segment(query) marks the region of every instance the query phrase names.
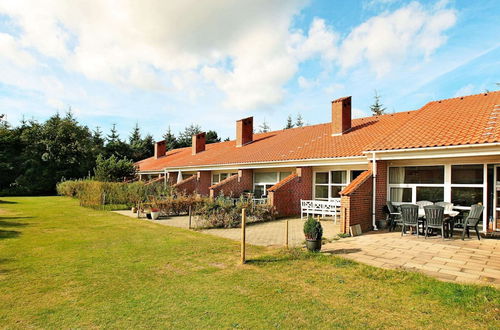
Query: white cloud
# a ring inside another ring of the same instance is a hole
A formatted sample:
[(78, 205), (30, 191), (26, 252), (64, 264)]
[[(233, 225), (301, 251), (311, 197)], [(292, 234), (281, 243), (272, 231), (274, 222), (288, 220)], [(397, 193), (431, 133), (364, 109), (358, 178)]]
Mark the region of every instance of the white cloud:
[[(224, 105), (229, 109), (252, 109), (280, 103), (286, 94), (284, 87), (297, 73), (302, 62), (319, 59), (324, 69), (328, 70), (337, 65), (346, 70), (354, 68), (367, 62), (377, 74), (381, 75), (389, 71), (397, 62), (413, 56), (428, 57), (447, 40), (444, 33), (456, 20), (456, 13), (442, 5), (427, 9), (415, 2), (393, 12), (387, 12), (372, 18), (354, 29), (343, 39), (323, 18), (314, 18), (307, 30), (292, 30), (294, 17), (304, 5), (304, 0), (278, 1), (257, 0), (249, 1), (199, 1), (195, 0), (175, 1), (152, 0), (146, 1), (80, 0), (18, 1), (0, 0), (0, 13), (7, 15), (12, 23), (19, 28), (19, 35), (14, 36), (0, 32), (0, 55), (19, 66), (34, 66), (36, 58), (46, 65), (47, 57), (62, 65), (63, 69), (80, 73), (92, 80), (103, 81), (117, 85), (167, 93), (182, 93), (192, 100), (204, 95), (209, 88), (215, 87), (224, 94)], [(58, 100), (70, 92), (57, 81), (51, 81), (49, 87), (36, 87), (48, 74), (38, 75), (33, 79), (21, 77), (23, 72), (0, 68), (8, 76), (0, 77), (0, 81), (37, 90), (49, 89), (46, 96), (48, 100)], [(321, 85), (325, 76), (306, 79), (300, 75), (298, 82), (303, 89)], [(327, 90), (339, 89), (337, 82), (328, 82)]]
[(445, 31), (456, 23), (456, 12), (451, 9), (444, 9), (441, 4), (438, 8), (431, 8), (427, 9), (417, 2), (413, 2), (408, 5), (390, 13), (386, 12), (378, 16), (373, 17), (354, 29), (343, 41), (340, 52), (340, 64), (343, 69), (349, 69), (364, 61), (368, 62), (379, 77), (390, 71), (394, 65), (408, 58), (427, 57), (446, 41)]

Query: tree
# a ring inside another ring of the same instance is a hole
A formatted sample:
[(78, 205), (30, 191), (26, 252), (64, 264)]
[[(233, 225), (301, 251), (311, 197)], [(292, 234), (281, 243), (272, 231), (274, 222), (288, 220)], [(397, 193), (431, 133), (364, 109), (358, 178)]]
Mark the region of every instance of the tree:
[(120, 139), (116, 128), (116, 124), (113, 124), (110, 132), (107, 136), (106, 140), (107, 142), (105, 148), (105, 156), (108, 158), (113, 155), (114, 155), (120, 159), (123, 158), (127, 158), (132, 159), (132, 152), (130, 145)]
[(380, 101), (380, 97), (375, 89), (374, 98), (374, 102), (370, 107), (370, 109), (373, 114), (373, 115), (377, 116), (385, 114), (385, 112), (386, 108), (384, 107), (383, 106)]
[(264, 119), (263, 123), (260, 125), (259, 126), (259, 133), (265, 133), (270, 131), (270, 127), (267, 123), (265, 119)]
[(287, 123), (284, 129), (290, 129), (294, 127), (294, 124), (293, 124), (291, 115), (288, 115), (287, 119)]
[(218, 136), (217, 132), (213, 131), (214, 130), (209, 130), (206, 134), (206, 144), (213, 143), (221, 142), (221, 138), (219, 137)]
[(296, 121), (295, 126), (298, 127), (303, 127), (304, 125), (303, 119), (301, 114), (299, 112), (296, 118)]
[(191, 125), (186, 127), (183, 132), (180, 132), (178, 138), (177, 137), (178, 146), (179, 148), (186, 147), (190, 147), (192, 144), (192, 136), (201, 133), (201, 128), (199, 125), (191, 124)]
[(167, 132), (163, 135), (164, 140), (166, 141), (166, 145), (167, 151), (172, 150), (178, 147), (178, 145), (177, 140), (175, 136), (171, 131), (171, 129), (169, 125)]
[(114, 155), (108, 158), (105, 158), (101, 155), (99, 155), (96, 162), (96, 166), (94, 170), (95, 179), (99, 181), (111, 182), (115, 182), (122, 181), (127, 178), (134, 176), (136, 171), (135, 165), (132, 161), (125, 158), (123, 159), (119, 159)]

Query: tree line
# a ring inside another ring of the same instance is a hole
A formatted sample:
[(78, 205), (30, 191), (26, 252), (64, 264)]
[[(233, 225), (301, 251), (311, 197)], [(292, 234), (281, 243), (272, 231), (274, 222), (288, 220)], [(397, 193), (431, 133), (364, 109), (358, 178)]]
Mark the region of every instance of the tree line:
[[(70, 109), (65, 115), (55, 114), (42, 123), (35, 120), (22, 120), (18, 126), (13, 127), (5, 119), (5, 115), (0, 115), (0, 195), (34, 195), (53, 194), (57, 183), (65, 179), (76, 179), (92, 177), (101, 181), (118, 181), (135, 173), (134, 162), (150, 157), (154, 154), (154, 138), (149, 134), (143, 135), (137, 123), (128, 137), (123, 140), (119, 135), (116, 125), (113, 125), (109, 133), (105, 135), (99, 127), (92, 130), (77, 121)], [(168, 128), (169, 149), (191, 146), (191, 136), (202, 131), (198, 125), (190, 125), (176, 136)], [(207, 143), (219, 142), (221, 140), (215, 131), (207, 131)]]

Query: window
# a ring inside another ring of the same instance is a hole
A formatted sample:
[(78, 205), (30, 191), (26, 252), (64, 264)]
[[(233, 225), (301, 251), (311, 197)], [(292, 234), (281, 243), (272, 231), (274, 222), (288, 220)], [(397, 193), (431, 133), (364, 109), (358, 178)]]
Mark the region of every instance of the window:
[(323, 200), (327, 200), (340, 197), (339, 193), (347, 184), (347, 170), (336, 170), (338, 171), (320, 172), (315, 172), (315, 193), (314, 195), (315, 199)]
[(436, 202), (444, 200), (444, 166), (409, 166), (405, 167), (389, 167), (389, 197), (392, 202), (399, 203), (413, 203), (425, 200)]
[(389, 170), (389, 183), (392, 184), (444, 184), (444, 166), (412, 166), (410, 167), (391, 167)]
[(262, 198), (267, 196), (267, 189), (271, 188), (274, 185), (287, 177), (293, 173), (289, 171), (285, 171), (283, 172), (254, 172), (254, 196), (257, 198)]
[(451, 202), (456, 206), (462, 206), (469, 207), (474, 204), (481, 203), (483, 202), (483, 188), (471, 187), (451, 187)]
[(480, 165), (451, 165), (451, 184), (483, 184), (483, 165), (479, 164)]
[(194, 175), (194, 173), (182, 173), (182, 180), (184, 180)]
[(390, 199), (392, 202), (401, 203), (411, 203), (412, 201), (412, 188), (397, 188), (391, 187), (390, 190)]
[(363, 170), (352, 170), (351, 173), (351, 181), (352, 181), (358, 177), (358, 176), (364, 172)]

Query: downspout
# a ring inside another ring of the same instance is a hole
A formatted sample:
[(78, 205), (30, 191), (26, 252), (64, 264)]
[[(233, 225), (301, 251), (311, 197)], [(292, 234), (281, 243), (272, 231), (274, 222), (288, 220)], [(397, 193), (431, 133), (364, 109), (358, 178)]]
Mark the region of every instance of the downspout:
[(377, 177), (377, 167), (376, 163), (375, 152), (373, 152), (372, 155), (372, 168), (373, 186), (372, 193), (373, 191), (372, 202), (372, 223), (374, 230), (378, 230), (377, 226), (376, 225), (376, 193), (377, 181), (376, 183)]

